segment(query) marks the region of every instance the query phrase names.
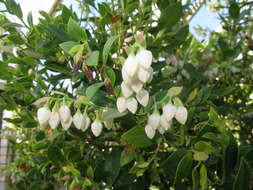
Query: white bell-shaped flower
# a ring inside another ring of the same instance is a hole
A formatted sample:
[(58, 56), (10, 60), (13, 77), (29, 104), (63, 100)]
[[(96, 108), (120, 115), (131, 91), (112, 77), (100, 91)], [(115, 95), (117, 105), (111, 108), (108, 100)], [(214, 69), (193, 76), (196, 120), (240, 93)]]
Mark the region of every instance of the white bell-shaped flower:
[(147, 70), (141, 67), (140, 67), (138, 71), (138, 78), (141, 82), (145, 83), (149, 80), (150, 76), (150, 72)]
[(124, 67), (127, 74), (131, 77), (133, 77), (137, 72), (139, 66), (138, 59), (134, 56), (136, 55), (129, 55), (124, 64)]
[(51, 114), (49, 121), (49, 124), (52, 129), (55, 129), (60, 123), (60, 117), (58, 112), (53, 111)]
[(150, 125), (146, 125), (145, 128), (145, 132), (148, 138), (153, 139), (154, 135), (155, 137), (155, 132), (156, 132)]
[(104, 126), (109, 130), (114, 128), (115, 127), (114, 122), (114, 121), (115, 120), (112, 119), (104, 121)]
[(148, 119), (148, 125), (150, 125), (154, 130), (158, 129), (158, 128), (160, 124), (160, 114), (157, 112), (155, 112), (149, 116)]
[(187, 109), (183, 106), (181, 106), (177, 108), (176, 112), (175, 117), (178, 122), (182, 124), (185, 124), (187, 120), (187, 116), (188, 114)]
[(37, 116), (40, 126), (43, 127), (48, 125), (48, 121), (49, 121), (51, 115), (51, 111), (47, 108), (46, 107), (42, 107), (40, 108), (39, 108), (37, 112)]
[(126, 111), (127, 107), (127, 99), (124, 97), (120, 97), (117, 99), (117, 103), (115, 104), (117, 104), (117, 108), (120, 113), (121, 113), (125, 111)]
[(138, 80), (134, 80), (133, 82), (132, 80), (131, 86), (132, 90), (137, 93), (143, 88), (143, 83), (142, 82)]
[(63, 122), (61, 119), (61, 124), (64, 129), (64, 130), (68, 130), (72, 123), (72, 119), (73, 120), (71, 116), (67, 122)]
[(173, 105), (169, 103), (170, 104), (165, 105), (163, 108), (163, 114), (168, 121), (172, 120), (172, 119), (175, 115), (177, 110), (176, 106)]
[(85, 113), (83, 116), (85, 122), (83, 123), (85, 123), (83, 127), (81, 127), (81, 130), (84, 132), (88, 129), (91, 122), (91, 121), (87, 114)]
[(160, 127), (166, 131), (167, 130), (170, 128), (171, 128), (172, 122), (172, 120), (168, 121), (166, 118), (167, 117), (163, 114), (160, 119)]
[(71, 117), (71, 112), (68, 106), (64, 105), (60, 107), (59, 110), (60, 118), (62, 122), (67, 123)]
[(131, 98), (127, 99), (127, 108), (131, 113), (135, 114), (137, 110), (138, 106), (138, 103), (136, 99), (134, 98)]
[(152, 57), (152, 52), (144, 49), (141, 49), (137, 54), (136, 56), (138, 59), (141, 66), (146, 69), (150, 68), (151, 64), (152, 64), (152, 60), (153, 56)]
[(73, 122), (75, 126), (77, 129), (81, 129), (85, 127), (86, 121), (86, 120), (83, 115), (80, 111), (77, 111), (73, 117)]
[(149, 94), (147, 90), (143, 89), (137, 93), (136, 96), (137, 99), (140, 104), (145, 107), (148, 105), (149, 99)]
[(148, 70), (149, 74), (149, 78), (147, 82), (148, 83), (150, 83), (151, 82), (153, 78), (153, 73), (154, 75), (153, 70), (153, 68), (151, 66)]
[(103, 126), (101, 122), (97, 121), (96, 121), (92, 123), (91, 126), (92, 134), (93, 132), (94, 136), (98, 137), (101, 133), (103, 128)]
[(131, 96), (133, 93), (133, 92), (130, 86), (128, 85), (124, 82), (122, 82), (121, 85), (121, 89), (123, 96), (127, 98)]

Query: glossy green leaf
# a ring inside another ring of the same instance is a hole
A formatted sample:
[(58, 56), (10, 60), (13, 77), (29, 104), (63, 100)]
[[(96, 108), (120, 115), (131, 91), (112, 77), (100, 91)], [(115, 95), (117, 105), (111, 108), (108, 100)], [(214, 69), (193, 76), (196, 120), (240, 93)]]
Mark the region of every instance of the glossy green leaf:
[(86, 89), (86, 95), (88, 98), (92, 98), (96, 93), (104, 84), (103, 82), (99, 82), (101, 83), (97, 83), (90, 86)]
[(82, 28), (80, 27), (80, 23), (79, 25), (74, 19), (73, 21), (72, 17), (70, 17), (68, 23), (68, 34), (70, 34), (72, 38), (85, 42), (87, 41), (87, 36), (86, 31)]
[(113, 36), (109, 38), (105, 44), (103, 50), (103, 65), (105, 65), (107, 61), (109, 54), (111, 50), (111, 48), (113, 44), (118, 37), (119, 36)]

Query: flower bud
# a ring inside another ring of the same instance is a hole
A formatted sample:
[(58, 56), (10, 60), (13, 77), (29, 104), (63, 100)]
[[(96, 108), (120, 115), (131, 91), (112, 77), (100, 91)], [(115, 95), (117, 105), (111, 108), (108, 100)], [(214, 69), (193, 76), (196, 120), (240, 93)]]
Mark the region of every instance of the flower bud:
[(152, 60), (153, 56), (152, 57), (152, 52), (144, 49), (142, 49), (137, 53), (136, 57), (137, 57), (139, 62), (142, 67), (146, 69), (150, 68), (151, 64), (152, 64)]
[(65, 122), (61, 121), (61, 124), (64, 129), (64, 130), (68, 130), (72, 123), (72, 119), (73, 120), (71, 116), (67, 122)]
[(114, 126), (114, 121), (115, 120), (112, 119), (104, 121), (104, 123), (105, 127), (109, 130), (114, 128), (115, 124)]
[(160, 124), (160, 114), (159, 113), (155, 113), (155, 112), (149, 116), (148, 119), (148, 125), (150, 125), (154, 130), (158, 129), (158, 128)]
[(60, 117), (58, 112), (54, 112), (54, 110), (51, 114), (49, 121), (49, 124), (52, 129), (54, 129), (59, 125), (60, 121)]
[(167, 130), (171, 127), (172, 124), (172, 120), (169, 121), (167, 120), (165, 115), (163, 114), (161, 117), (160, 121), (160, 125), (162, 129)]
[(145, 83), (149, 80), (150, 76), (150, 75), (149, 71), (141, 67), (140, 67), (138, 71), (138, 78), (141, 82)]
[(138, 80), (136, 80), (132, 82), (131, 85), (132, 90), (137, 93), (143, 88), (143, 83), (140, 81)]
[(137, 72), (139, 66), (138, 61), (134, 55), (129, 55), (124, 64), (125, 70), (127, 74), (131, 77), (133, 77)]
[(123, 82), (121, 84), (121, 89), (123, 96), (127, 98), (131, 96), (133, 93), (133, 92), (130, 86), (129, 86)]
[(175, 117), (179, 123), (184, 124), (186, 123), (188, 112), (187, 114), (187, 109), (185, 107), (181, 106), (182, 107), (178, 107), (176, 111)]
[(51, 115), (51, 111), (47, 108), (45, 107), (41, 107), (43, 108), (39, 108), (37, 112), (37, 116), (40, 126), (43, 127), (47, 125)]
[(59, 110), (60, 118), (62, 122), (67, 123), (71, 117), (71, 113), (69, 107), (65, 105), (61, 106)]
[(81, 129), (85, 127), (85, 124), (86, 120), (83, 115), (84, 114), (79, 113), (81, 112), (79, 110), (73, 117), (73, 122), (75, 126), (77, 129)]
[(117, 104), (116, 102), (118, 110), (120, 113), (124, 112), (127, 108), (127, 99), (123, 97), (119, 97), (117, 100)]
[(136, 113), (138, 107), (138, 103), (135, 98), (131, 98), (127, 99), (127, 109), (134, 114)]
[(145, 128), (146, 136), (147, 134), (148, 138), (153, 139), (153, 138), (155, 135), (155, 131), (150, 125), (146, 125)]
[(96, 121), (92, 123), (91, 126), (92, 134), (93, 132), (94, 136), (98, 137), (101, 133), (103, 128), (103, 126), (101, 122)]
[(163, 114), (167, 120), (168, 121), (173, 120), (171, 119), (175, 116), (177, 108), (173, 105), (172, 104), (168, 104), (164, 106), (163, 109)]
[(144, 90), (139, 91), (136, 96), (137, 99), (139, 103), (145, 107), (148, 105), (149, 99), (149, 94), (147, 90), (143, 89)]

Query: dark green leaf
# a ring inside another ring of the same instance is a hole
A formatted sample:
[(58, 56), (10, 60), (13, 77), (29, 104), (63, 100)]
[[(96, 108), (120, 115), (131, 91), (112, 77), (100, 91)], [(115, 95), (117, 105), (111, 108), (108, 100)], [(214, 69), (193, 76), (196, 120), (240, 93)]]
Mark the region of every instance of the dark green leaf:
[(232, 2), (229, 7), (229, 14), (233, 19), (237, 19), (239, 17), (240, 13), (240, 8), (237, 3), (233, 2)]
[(70, 17), (68, 23), (68, 32), (72, 37), (74, 39), (79, 40), (85, 42), (87, 41), (87, 36), (86, 31), (82, 28), (80, 26), (80, 24), (79, 24), (74, 20)]
[(97, 92), (104, 84), (103, 82), (99, 82), (101, 83), (97, 83), (90, 86), (86, 89), (86, 96), (91, 99)]
[(105, 65), (107, 61), (109, 54), (109, 53), (114, 42), (118, 37), (119, 36), (113, 36), (109, 38), (105, 44), (103, 50), (103, 65)]
[(10, 13), (15, 15), (21, 19), (22, 19), (23, 15), (20, 5), (18, 4), (13, 0), (6, 0), (5, 3), (6, 7), (9, 12)]
[(27, 21), (29, 25), (29, 26), (33, 26), (33, 21), (32, 12), (30, 11), (27, 16)]

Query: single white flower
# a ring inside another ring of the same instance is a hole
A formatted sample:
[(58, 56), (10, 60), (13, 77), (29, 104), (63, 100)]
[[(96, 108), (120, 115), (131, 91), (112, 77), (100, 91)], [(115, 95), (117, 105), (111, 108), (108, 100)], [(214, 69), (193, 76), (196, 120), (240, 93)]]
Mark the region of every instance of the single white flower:
[(158, 128), (160, 124), (160, 114), (155, 112), (149, 116), (148, 119), (148, 125), (150, 125), (154, 130), (158, 129)]
[(143, 87), (143, 83), (142, 82), (138, 80), (134, 80), (131, 84), (131, 87), (134, 92), (138, 93)]
[(136, 59), (135, 55), (129, 55), (124, 64), (124, 69), (129, 76), (132, 77), (136, 74), (139, 66), (138, 59)]
[(121, 89), (123, 96), (127, 98), (131, 96), (133, 93), (133, 92), (130, 86), (128, 85), (124, 82), (122, 82), (121, 85)]
[(127, 99), (127, 109), (134, 114), (136, 113), (138, 107), (138, 103), (135, 98), (131, 98)]
[(85, 113), (83, 116), (85, 122), (83, 123), (85, 123), (83, 127), (80, 129), (84, 132), (88, 129), (91, 122), (91, 121), (87, 114)]
[(63, 122), (61, 119), (61, 124), (64, 129), (64, 130), (68, 130), (72, 123), (72, 119), (73, 120), (71, 116), (67, 122)]
[(145, 128), (145, 132), (148, 138), (153, 139), (154, 135), (155, 137), (155, 132), (156, 132), (150, 125), (146, 125)]
[(60, 117), (58, 112), (54, 112), (54, 110), (51, 114), (49, 121), (49, 124), (52, 129), (54, 129), (59, 125), (60, 121)]
[(138, 71), (138, 78), (141, 82), (145, 83), (149, 80), (150, 76), (150, 72), (147, 70), (141, 67), (140, 67)]
[(127, 99), (124, 97), (120, 97), (117, 99), (117, 103), (115, 104), (117, 104), (117, 108), (120, 113), (124, 112), (127, 108)]
[(43, 127), (48, 125), (48, 121), (49, 121), (51, 115), (51, 111), (47, 108), (46, 107), (42, 107), (40, 108), (39, 108), (37, 112), (37, 116), (40, 126)]
[(101, 122), (97, 121), (96, 121), (92, 123), (91, 126), (92, 134), (93, 132), (94, 136), (98, 137), (101, 133), (103, 128), (103, 126)]
[(172, 120), (169, 121), (167, 120), (165, 115), (163, 114), (160, 119), (160, 124), (161, 128), (165, 130), (165, 131), (169, 129), (170, 127), (171, 129), (172, 121)]
[(178, 107), (176, 112), (175, 117), (178, 122), (182, 124), (185, 124), (187, 119), (187, 114), (188, 116), (187, 109), (185, 107), (181, 106), (179, 107)]
[(150, 67), (152, 63), (153, 55), (152, 57), (152, 52), (148, 50), (142, 49), (137, 53), (136, 57), (138, 58), (138, 59), (141, 66), (146, 69), (150, 68)]
[(61, 106), (59, 110), (60, 118), (62, 122), (67, 123), (71, 117), (71, 112), (68, 106), (64, 105), (62, 106)]
[(77, 129), (81, 129), (85, 127), (86, 121), (86, 120), (83, 115), (84, 114), (80, 113), (80, 111), (77, 111), (73, 117), (73, 122), (74, 124)]
[(115, 120), (112, 119), (104, 121), (104, 125), (108, 130), (113, 129), (115, 125), (114, 126), (114, 121)]
[(163, 114), (168, 121), (172, 120), (172, 119), (175, 115), (177, 110), (176, 106), (175, 106), (171, 104), (168, 104), (164, 106), (163, 109)]
[(133, 78), (129, 76), (126, 71), (126, 67), (123, 66), (121, 71), (123, 80), (125, 83), (129, 85), (130, 84), (131, 84), (133, 79), (131, 79)]
[(145, 107), (148, 105), (149, 99), (149, 92), (147, 90), (143, 89), (137, 93), (136, 96), (137, 99), (139, 103)]

